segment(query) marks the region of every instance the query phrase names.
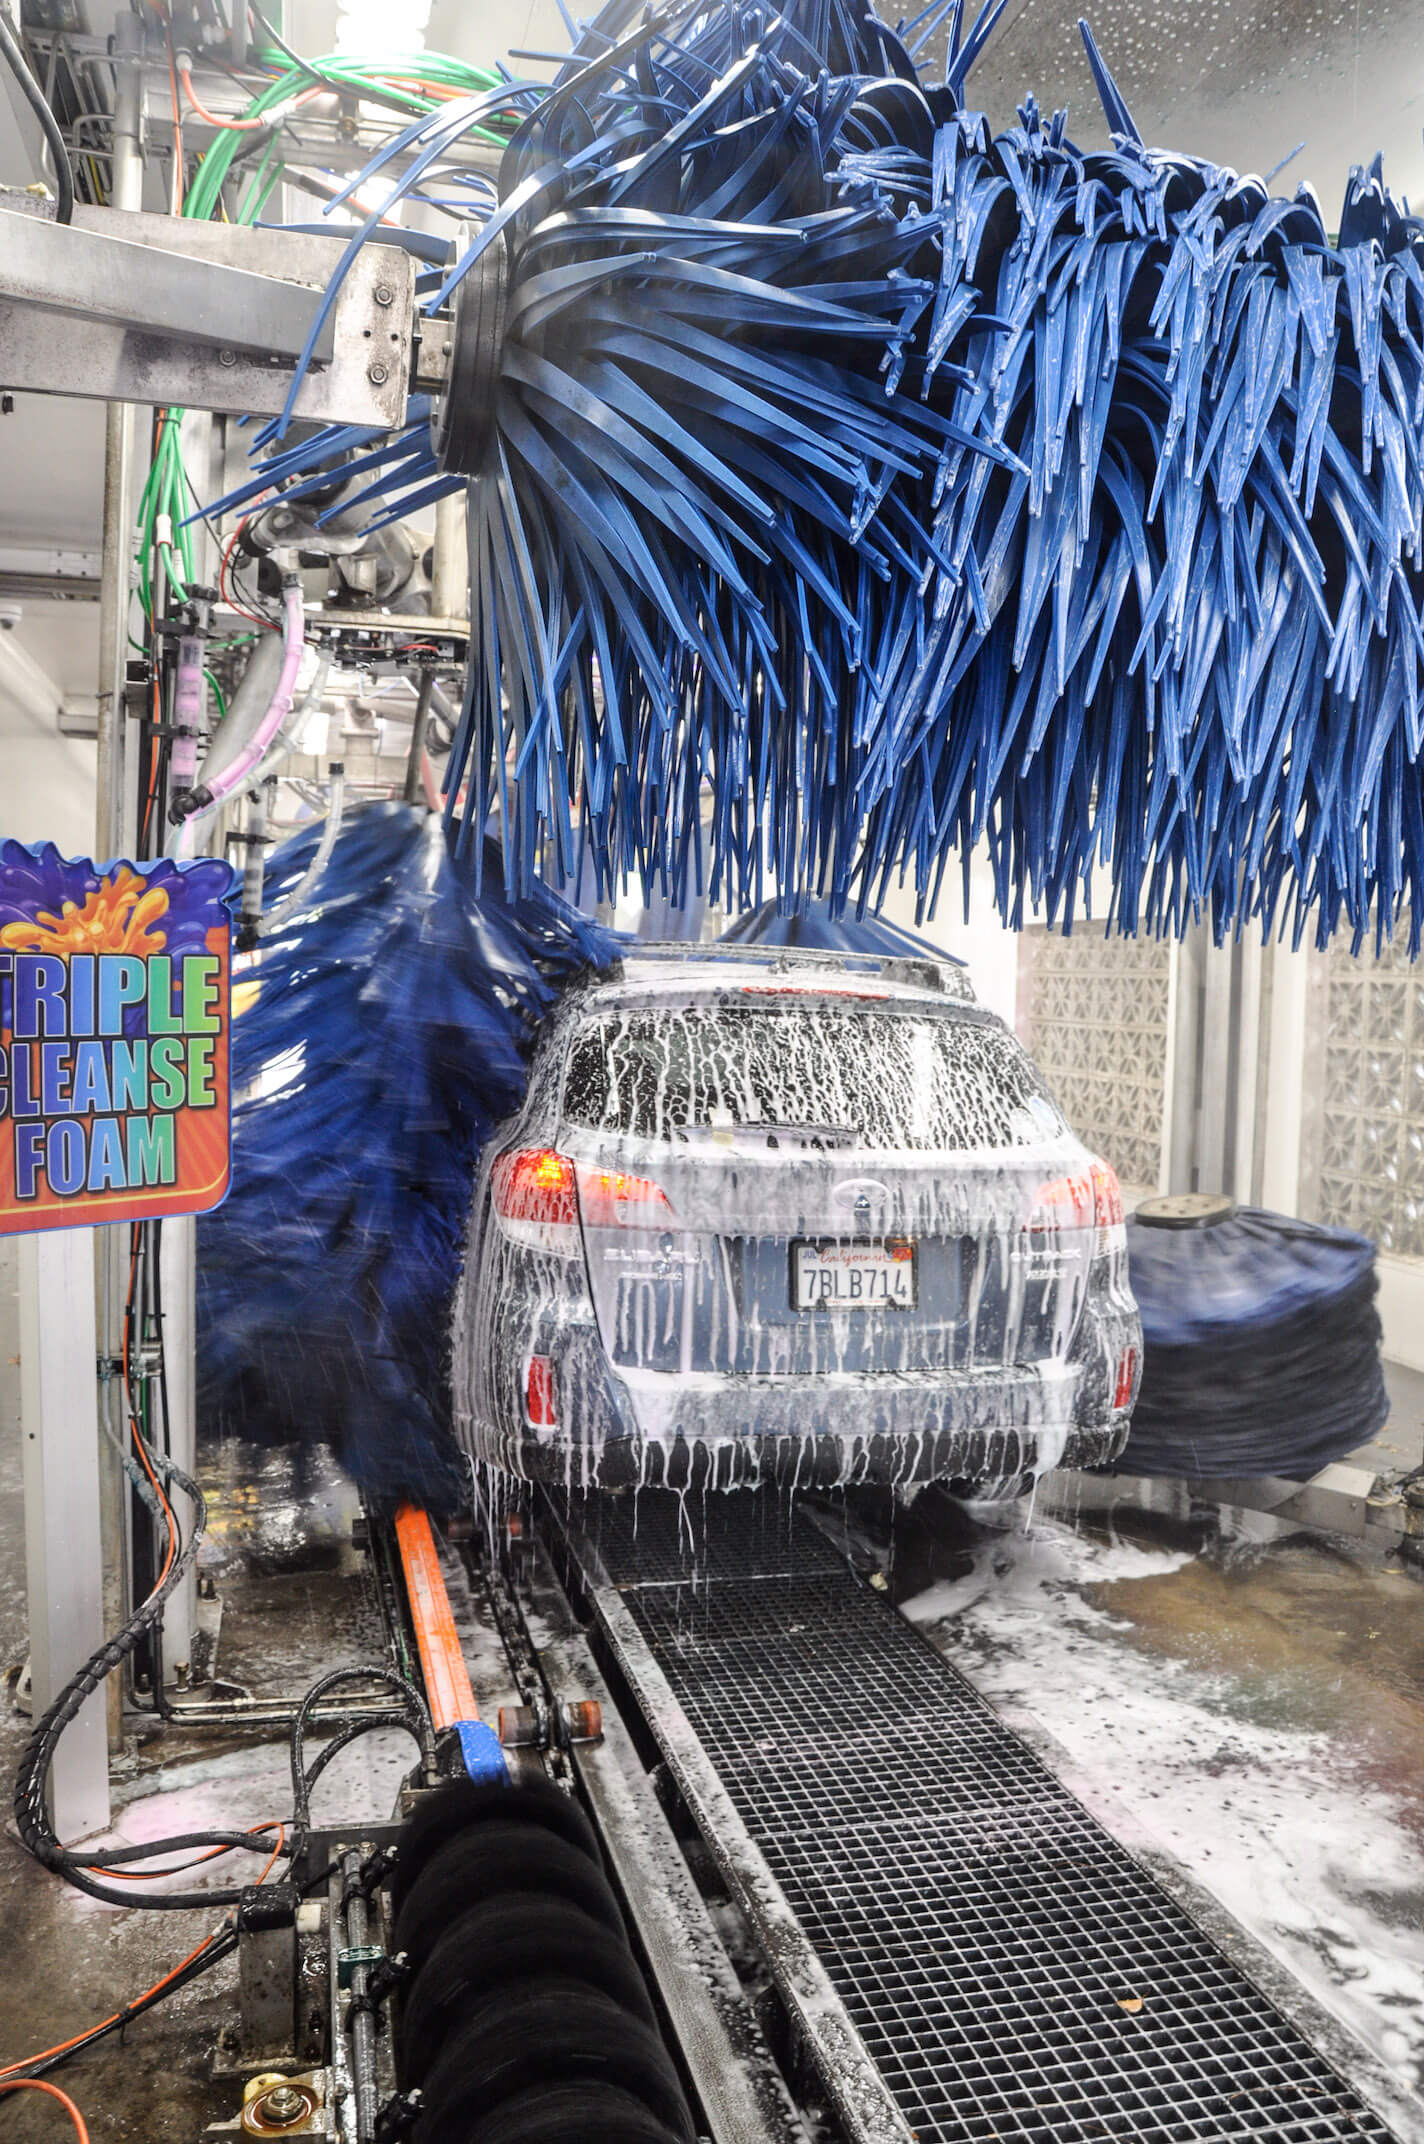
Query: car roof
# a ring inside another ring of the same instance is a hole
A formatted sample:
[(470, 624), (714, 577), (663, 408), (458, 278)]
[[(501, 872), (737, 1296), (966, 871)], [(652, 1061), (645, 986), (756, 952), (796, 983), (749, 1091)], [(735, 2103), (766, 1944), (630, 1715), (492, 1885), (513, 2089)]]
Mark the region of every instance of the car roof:
[(890, 1002), (942, 1008), (948, 1003), (973, 1006), (976, 1002), (966, 969), (959, 961), (909, 955), (739, 944), (631, 941), (625, 954), (593, 984), (590, 995), (595, 1002), (655, 998), (721, 997), (740, 988), (758, 996), (778, 994), (872, 997)]

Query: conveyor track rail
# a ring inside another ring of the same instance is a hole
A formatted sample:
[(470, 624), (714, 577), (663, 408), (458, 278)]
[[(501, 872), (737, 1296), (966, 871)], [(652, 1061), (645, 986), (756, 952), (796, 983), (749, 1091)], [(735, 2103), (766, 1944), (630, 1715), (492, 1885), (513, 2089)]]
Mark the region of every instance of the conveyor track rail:
[(675, 1738), (689, 1727), (818, 1956), (849, 2020), (918, 2144), (995, 2138), (1093, 2144), (1115, 2137), (1185, 2140), (1268, 2137), (1303, 2144), (1390, 2137), (1385, 2122), (880, 1593), (866, 1585), (814, 1525), (762, 1496), (712, 1497), (690, 1517), (666, 1497), (588, 1500), (567, 1513), (574, 1550), (608, 1623), (631, 1618), (645, 1646), (625, 1646), (620, 1665), (677, 1774)]

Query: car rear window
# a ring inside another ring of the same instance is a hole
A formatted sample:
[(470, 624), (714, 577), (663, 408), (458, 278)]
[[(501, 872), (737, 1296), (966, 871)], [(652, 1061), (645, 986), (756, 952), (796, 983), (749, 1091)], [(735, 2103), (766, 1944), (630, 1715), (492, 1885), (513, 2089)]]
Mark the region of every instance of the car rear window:
[(1025, 1053), (1006, 1029), (961, 1018), (821, 1005), (749, 1008), (720, 1006), (606, 1015), (586, 1024), (574, 1037), (565, 1084), (563, 1116), (573, 1126), (669, 1140), (724, 1126), (822, 1127), (853, 1135), (857, 1145), (880, 1150), (942, 1152), (1030, 1144), (1061, 1135), (1065, 1127)]

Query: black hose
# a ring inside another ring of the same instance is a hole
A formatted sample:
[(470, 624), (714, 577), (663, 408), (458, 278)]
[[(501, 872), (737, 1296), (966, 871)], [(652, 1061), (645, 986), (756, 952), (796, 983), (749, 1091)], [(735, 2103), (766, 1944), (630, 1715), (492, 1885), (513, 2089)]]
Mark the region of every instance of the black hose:
[[(428, 1776), (433, 1777), (437, 1761), (433, 1727), (427, 1703), (413, 1684), (391, 1669), (356, 1664), (338, 1669), (321, 1678), (306, 1694), (297, 1709), (290, 1733), (290, 1756), (294, 1803), (292, 1859), (297, 1862), (305, 1849), (310, 1830), (310, 1791), (329, 1758), (366, 1731), (390, 1726), (402, 1729), (415, 1741)], [(315, 1706), (331, 1689), (357, 1682), (377, 1682), (396, 1695), (396, 1705), (390, 1712), (366, 1716), (340, 1729), (331, 1747), (322, 1752), (309, 1772), (305, 1765), (305, 1740)]]
[[(164, 1604), (182, 1580), (197, 1553), (206, 1531), (206, 1502), (197, 1483), (161, 1454), (156, 1463), (193, 1502), (195, 1517), (191, 1534), (163, 1581), (138, 1608), (123, 1629), (97, 1649), (38, 1721), (20, 1763), (13, 1804), (17, 1832), (30, 1854), (77, 1889), (106, 1903), (171, 1912), (241, 1904), (247, 1887), (145, 1893), (141, 1887), (114, 1888), (96, 1880), (96, 1873), (174, 1853), (217, 1848), (272, 1855), (271, 1829), (198, 1832), (111, 1849), (66, 1850), (54, 1833), (47, 1805), (47, 1783), (58, 1742), (86, 1701), (134, 1651), (161, 1618)], [(432, 1775), (437, 1756), (429, 1710), (419, 1691), (403, 1677), (380, 1666), (350, 1666), (324, 1676), (301, 1700), (291, 1730), (291, 1758), (295, 1807), (293, 1834), (284, 1851), (293, 1861), (304, 1851), (310, 1828), (310, 1791), (331, 1758), (361, 1735), (381, 1725), (403, 1729), (415, 1740), (427, 1773)], [(344, 1725), (309, 1770), (305, 1769), (305, 1737), (314, 1707), (331, 1689), (359, 1680), (376, 1682), (395, 1695), (391, 1709)]]
[(13, 2077), (38, 2078), (49, 2074), (112, 2033), (123, 2032), (130, 2023), (160, 2003), (167, 2000), (233, 1953), (239, 1944), (235, 1929), (227, 1929), (218, 1933), (196, 1958), (144, 1995), (123, 2006), (110, 2018), (78, 2037), (70, 2044), (27, 2064), (18, 2064), (5, 2074)]
[(75, 203), (73, 175), (67, 149), (55, 117), (28, 65), (22, 49), (9, 24), (4, 9), (0, 6), (0, 50), (38, 121), (49, 148), (55, 171), (57, 197), (56, 222), (68, 225), (72, 220)]
[(169, 1461), (161, 1461), (171, 1479), (193, 1502), (196, 1516), (191, 1536), (163, 1581), (135, 1612), (123, 1629), (97, 1649), (41, 1717), (25, 1750), (17, 1777), (13, 1804), (16, 1827), (23, 1844), (34, 1857), (79, 1890), (106, 1903), (168, 1911), (203, 1909), (240, 1903), (242, 1888), (147, 1893), (134, 1886), (110, 1887), (96, 1881), (91, 1871), (183, 1850), (219, 1846), (270, 1855), (272, 1839), (264, 1832), (194, 1833), (126, 1848), (65, 1850), (53, 1830), (47, 1806), (47, 1780), (60, 1738), (87, 1700), (134, 1651), (161, 1618), (163, 1607), (195, 1558), (206, 1528), (206, 1503), (196, 1482)]

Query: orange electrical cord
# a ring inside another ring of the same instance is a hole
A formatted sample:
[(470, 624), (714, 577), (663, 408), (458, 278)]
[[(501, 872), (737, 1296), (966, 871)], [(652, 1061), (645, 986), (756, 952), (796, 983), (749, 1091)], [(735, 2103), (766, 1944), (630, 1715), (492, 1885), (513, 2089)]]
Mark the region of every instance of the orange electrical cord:
[(9, 2082), (0, 2082), (0, 2093), (24, 2089), (33, 2089), (46, 2094), (60, 2103), (69, 2115), (82, 2144), (89, 2144), (89, 2134), (83, 2117), (75, 2103), (61, 2089), (42, 2080), (30, 2079), (22, 2079)]
[[(0, 2069), (0, 2090), (13, 2088), (4, 2081), (12, 2078), (15, 2071), (52, 2058), (86, 2042), (93, 2034), (117, 2023), (126, 2012), (156, 1996), (226, 1933), (232, 1925), (229, 1921), (216, 1929), (166, 1974), (127, 2005), (123, 2012), (117, 2011), (94, 2026), (64, 2042)], [(285, 1843), (285, 1826), (279, 1822), (256, 1826), (256, 1830), (277, 1829), (277, 1844), (257, 1880), (259, 1886), (266, 1881)], [(14, 2084), (34, 2083), (39, 2084), (40, 2080), (15, 2079)]]
[[(108, 2018), (65, 2041), (0, 2069), (0, 2088), (5, 2088), (5, 2080), (12, 2078), (15, 2071), (64, 2053), (88, 2040), (94, 2033), (115, 2024), (124, 2013), (116, 2010)], [(156, 1995), (215, 1943), (227, 1931), (225, 1926), (209, 1935), (175, 1967), (135, 1999), (136, 2004)], [(131, 2010), (135, 2006), (129, 2003), (124, 2010)], [(19, 2084), (32, 2080), (14, 2080)]]
[[(209, 1849), (191, 1859), (162, 1869), (139, 1871), (91, 1865), (90, 1873), (103, 1878), (136, 1883), (155, 1881), (163, 1877), (184, 1873), (230, 1853), (243, 1850), (234, 1845), (219, 1845)], [(254, 1836), (276, 1830), (278, 1837), (272, 1852), (256, 1880), (258, 1886), (264, 1883), (285, 1843), (285, 1826), (280, 1820), (268, 1820), (250, 1827)]]
[(305, 104), (328, 92), (322, 84), (306, 90), (277, 106), (264, 116), (244, 119), (224, 119), (211, 114), (200, 102), (194, 89), (189, 68), (180, 68), (177, 73), (189, 104), (196, 116), (207, 124), (224, 131), (254, 131), (269, 130), (279, 123), (286, 111)]

